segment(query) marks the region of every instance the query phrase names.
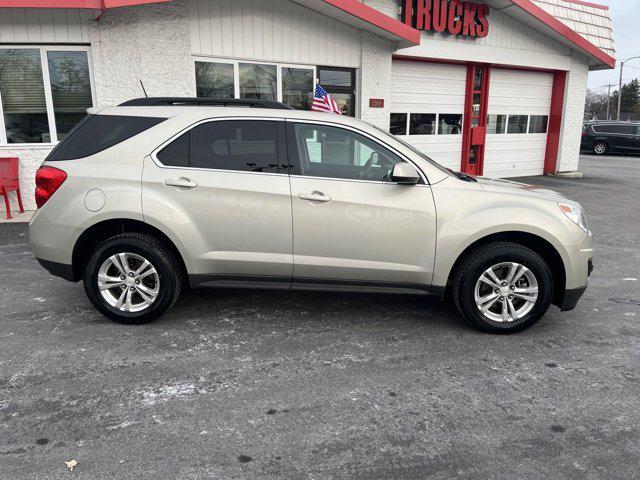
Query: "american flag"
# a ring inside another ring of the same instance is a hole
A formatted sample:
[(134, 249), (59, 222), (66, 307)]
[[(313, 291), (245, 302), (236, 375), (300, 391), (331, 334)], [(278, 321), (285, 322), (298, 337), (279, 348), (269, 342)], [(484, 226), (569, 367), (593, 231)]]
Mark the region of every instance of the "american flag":
[(340, 109), (336, 103), (326, 91), (318, 83), (315, 89), (313, 102), (311, 109), (313, 111), (325, 112), (334, 113), (341, 115), (342, 113)]

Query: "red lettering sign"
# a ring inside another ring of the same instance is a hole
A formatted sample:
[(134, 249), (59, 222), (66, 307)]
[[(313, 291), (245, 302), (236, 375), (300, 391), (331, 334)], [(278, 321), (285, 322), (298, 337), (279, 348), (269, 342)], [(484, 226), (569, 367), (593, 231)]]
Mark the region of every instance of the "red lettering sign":
[(372, 108), (384, 108), (384, 99), (369, 98), (369, 107)]
[(405, 23), (417, 29), (436, 32), (482, 38), (486, 37), (489, 32), (489, 25), (488, 18), (490, 10), (488, 5), (474, 2), (459, 0), (404, 0), (402, 19)]

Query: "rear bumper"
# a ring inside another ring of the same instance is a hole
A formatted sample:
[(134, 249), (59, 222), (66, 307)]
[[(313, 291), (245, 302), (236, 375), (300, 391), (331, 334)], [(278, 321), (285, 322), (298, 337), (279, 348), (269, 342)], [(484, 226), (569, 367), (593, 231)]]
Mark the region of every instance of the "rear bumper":
[(44, 268), (51, 274), (62, 278), (69, 281), (75, 282), (79, 279), (75, 278), (75, 277), (72, 265), (45, 260), (36, 257), (36, 259), (40, 265)]

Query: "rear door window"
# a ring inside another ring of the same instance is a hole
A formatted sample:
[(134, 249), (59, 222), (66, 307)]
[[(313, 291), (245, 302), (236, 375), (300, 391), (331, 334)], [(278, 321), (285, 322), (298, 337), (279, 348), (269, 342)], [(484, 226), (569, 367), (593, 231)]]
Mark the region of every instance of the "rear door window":
[(276, 121), (262, 120), (226, 120), (224, 121), (210, 121), (199, 125), (181, 135), (157, 153), (157, 159), (165, 166), (183, 167), (250, 172), (277, 173), (288, 173), (285, 150), (284, 132)]
[(236, 120), (232, 121), (215, 121), (202, 124), (194, 128), (191, 133), (190, 167), (203, 168), (255, 172), (264, 172), (278, 169), (277, 132), (277, 123), (273, 121), (255, 121)]
[(46, 159), (48, 161), (58, 161), (80, 159), (97, 153), (124, 141), (162, 122), (166, 118), (150, 117), (101, 115), (88, 115), (74, 128), (64, 140), (55, 147)]

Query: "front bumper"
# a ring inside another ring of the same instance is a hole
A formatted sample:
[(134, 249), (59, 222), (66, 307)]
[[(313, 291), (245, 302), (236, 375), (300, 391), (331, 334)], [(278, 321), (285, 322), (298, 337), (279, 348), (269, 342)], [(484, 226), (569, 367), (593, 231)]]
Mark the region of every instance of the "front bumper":
[[(564, 295), (562, 301), (560, 305), (558, 305), (562, 311), (570, 311), (574, 309), (577, 305), (579, 301), (584, 294), (588, 287), (588, 284), (583, 287), (577, 288), (569, 288), (565, 290)], [(593, 258), (588, 258), (586, 267), (587, 277), (590, 277), (593, 271), (594, 267)]]
[(560, 306), (561, 311), (570, 311), (574, 309), (585, 292), (587, 288), (585, 285), (585, 287), (577, 289), (566, 290), (564, 296), (563, 302)]

